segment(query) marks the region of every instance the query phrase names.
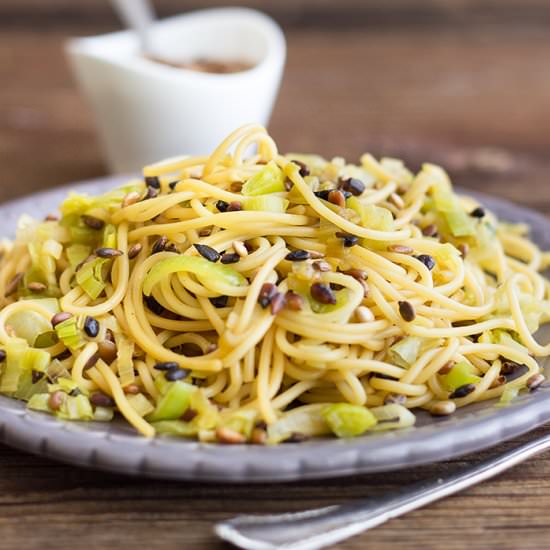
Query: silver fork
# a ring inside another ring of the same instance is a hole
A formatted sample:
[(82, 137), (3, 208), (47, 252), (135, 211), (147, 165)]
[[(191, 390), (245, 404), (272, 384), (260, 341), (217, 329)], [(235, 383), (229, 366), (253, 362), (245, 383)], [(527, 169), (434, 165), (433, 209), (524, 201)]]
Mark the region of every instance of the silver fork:
[(462, 469), (456, 473), (414, 484), (375, 499), (371, 498), (352, 503), (292, 513), (259, 516), (243, 515), (216, 524), (215, 533), (221, 538), (241, 548), (251, 550), (313, 550), (325, 547), (343, 540), (381, 524), (392, 518), (399, 516), (488, 479), (550, 448), (550, 434), (542, 436), (503, 453)]

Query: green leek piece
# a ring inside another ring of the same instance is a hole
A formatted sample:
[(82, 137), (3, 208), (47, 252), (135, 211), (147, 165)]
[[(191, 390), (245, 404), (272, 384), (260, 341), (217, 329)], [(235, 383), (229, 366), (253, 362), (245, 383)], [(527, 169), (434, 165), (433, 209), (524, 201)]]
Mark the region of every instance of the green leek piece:
[(477, 384), (481, 379), (479, 376), (475, 375), (475, 368), (471, 364), (464, 361), (456, 363), (448, 373), (442, 376), (443, 382), (446, 388), (451, 392), (466, 384)]
[(220, 414), (217, 406), (208, 399), (200, 389), (197, 391), (192, 393), (189, 407), (198, 413), (196, 417), (190, 422), (197, 427), (197, 430), (212, 430), (220, 423)]
[(155, 408), (147, 398), (143, 394), (139, 393), (134, 395), (128, 395), (127, 399), (131, 406), (139, 415), (143, 417), (153, 412)]
[(49, 407), (49, 401), (50, 395), (47, 393), (38, 393), (31, 396), (27, 404), (27, 408), (44, 412), (53, 413)]
[(79, 285), (86, 293), (90, 298), (95, 299), (102, 293), (106, 285), (103, 275), (103, 266), (112, 260), (103, 258), (97, 258), (85, 263), (76, 274), (76, 280)]
[(89, 398), (82, 394), (74, 396), (67, 396), (60, 408), (56, 413), (56, 416), (65, 419), (86, 421), (94, 419), (94, 413)]
[(322, 416), (321, 411), (327, 405), (321, 404), (312, 404), (298, 407), (282, 414), (280, 418), (275, 422), (268, 426), (268, 438), (267, 440), (269, 444), (276, 444), (289, 438), (295, 433), (300, 433), (309, 436), (325, 435), (331, 433), (330, 428)]
[(375, 416), (378, 422), (372, 429), (372, 431), (383, 431), (397, 429), (401, 429), (413, 426), (415, 423), (416, 419), (415, 415), (402, 405), (396, 404), (391, 404), (369, 409), (371, 413)]
[(116, 227), (112, 224), (108, 224), (104, 226), (103, 235), (103, 239), (102, 246), (106, 248), (110, 248), (117, 249)]
[(517, 398), (521, 387), (515, 386), (507, 386), (504, 390), (500, 397), (499, 401), (496, 406), (503, 407), (508, 406), (513, 400)]
[(352, 196), (347, 199), (346, 204), (347, 207), (355, 211), (361, 217), (361, 225), (366, 228), (383, 231), (392, 231), (395, 229), (394, 224), (394, 220), (391, 211), (385, 208), (370, 204), (362, 204), (358, 198), (354, 196)]
[(117, 363), (116, 363), (121, 385), (124, 387), (133, 383), (135, 379), (134, 366), (132, 358), (134, 350), (134, 343), (125, 338), (121, 337), (117, 343)]
[(50, 354), (44, 350), (32, 348), (28, 348), (22, 355), (20, 359), (20, 365), (22, 369), (33, 371), (31, 370), (44, 373), (46, 372), (51, 360)]
[(288, 207), (290, 201), (275, 195), (261, 195), (256, 197), (250, 198), (243, 201), (243, 210), (262, 211), (280, 213), (284, 213)]
[(166, 392), (160, 399), (156, 406), (155, 410), (145, 418), (150, 422), (154, 422), (162, 420), (173, 420), (178, 419), (182, 416), (189, 406), (192, 394), (199, 389), (198, 388), (182, 381), (171, 382)]
[(54, 326), (55, 330), (60, 341), (67, 347), (72, 350), (82, 347), (85, 343), (80, 330), (77, 325), (77, 321), (76, 317), (72, 317)]
[(432, 191), (432, 195), (435, 207), (438, 212), (442, 213), (446, 221), (453, 236), (456, 237), (475, 236), (476, 232), (475, 220), (467, 213), (454, 193), (451, 188), (443, 185), (436, 185)]
[(94, 421), (105, 422), (110, 422), (114, 416), (114, 412), (113, 408), (96, 406), (94, 410), (93, 419)]
[(7, 321), (13, 328), (17, 336), (26, 340), (29, 345), (33, 345), (38, 335), (52, 329), (50, 322), (41, 315), (33, 311), (18, 311), (9, 316), (8, 321)]
[(90, 246), (82, 244), (72, 244), (66, 248), (66, 254), (70, 265), (73, 269), (84, 261), (90, 255), (92, 250)]
[(76, 390), (80, 391), (77, 383), (71, 378), (63, 377), (59, 377), (55, 384), (48, 384), (48, 390), (51, 394), (56, 391), (62, 391), (67, 394), (71, 393)]
[(392, 362), (398, 366), (405, 368), (410, 367), (417, 359), (424, 339), (413, 336), (409, 336), (398, 341), (389, 348), (389, 356)]
[(270, 193), (281, 192), (285, 192), (285, 176), (283, 172), (272, 159), (267, 165), (248, 180), (242, 188), (241, 193), (247, 196), (253, 196), (262, 195)]
[(198, 428), (192, 423), (186, 422), (179, 420), (161, 420), (163, 421), (152, 422), (152, 425), (155, 429), (156, 433), (163, 435), (169, 435), (181, 437), (195, 437), (198, 433)]
[(47, 369), (47, 373), (48, 379), (56, 383), (59, 379), (66, 378), (70, 379), (70, 374), (62, 362), (57, 359), (53, 359)]
[(295, 273), (288, 277), (288, 283), (289, 289), (295, 291), (307, 300), (311, 309), (314, 313), (321, 314), (331, 313), (340, 309), (348, 303), (349, 297), (349, 290), (345, 288), (334, 292), (336, 299), (336, 304), (323, 304), (314, 299), (311, 295), (310, 290), (311, 280), (306, 280), (301, 278), (299, 273)]
[(36, 337), (34, 341), (33, 346), (37, 348), (45, 348), (50, 347), (56, 344), (59, 340), (59, 339), (55, 330), (51, 330), (40, 334)]
[(30, 370), (23, 370), (21, 373), (18, 383), (18, 387), (14, 394), (13, 394), (15, 398), (28, 401), (34, 394), (47, 393), (48, 384), (45, 376), (41, 377), (36, 383), (33, 383), (33, 372)]
[(4, 347), (6, 354), (6, 365), (0, 381), (0, 392), (5, 393), (11, 393), (17, 391), (19, 378), (22, 372), (21, 360), (25, 352), (28, 348), (28, 343), (23, 339), (18, 338), (14, 339), (11, 339), (6, 343)]
[(229, 286), (239, 287), (246, 285), (246, 280), (239, 272), (227, 265), (211, 262), (202, 257), (181, 255), (164, 259), (156, 263), (150, 270), (146, 276), (143, 283), (143, 292), (146, 296), (150, 296), (153, 287), (164, 278), (174, 273), (181, 272), (189, 272), (195, 274), (199, 281), (208, 281), (209, 286), (214, 289), (217, 281)]
[(366, 407), (344, 403), (339, 403), (330, 405), (323, 409), (322, 414), (324, 419), (332, 431), (337, 437), (344, 438), (355, 437), (362, 434), (373, 427), (377, 424), (377, 419)]
[(232, 414), (222, 422), (223, 426), (241, 434), (248, 440), (250, 437), (256, 421), (257, 413), (254, 409), (242, 410)]

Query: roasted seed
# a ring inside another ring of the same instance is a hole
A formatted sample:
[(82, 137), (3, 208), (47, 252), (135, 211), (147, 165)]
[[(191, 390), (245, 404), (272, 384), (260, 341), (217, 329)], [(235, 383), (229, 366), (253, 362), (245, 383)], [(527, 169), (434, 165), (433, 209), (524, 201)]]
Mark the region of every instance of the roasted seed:
[(240, 257), (244, 257), (248, 256), (248, 250), (244, 242), (236, 240), (237, 241), (233, 241), (232, 246), (234, 250)]
[(129, 259), (133, 259), (138, 256), (142, 249), (143, 248), (141, 243), (136, 243), (132, 245), (131, 245), (129, 249), (127, 254)]
[(177, 369), (173, 369), (166, 372), (165, 375), (166, 380), (170, 381), (174, 381), (181, 380), (185, 378), (189, 375), (190, 371), (189, 369), (185, 369), (175, 368)]
[(443, 375), (449, 373), (451, 370), (455, 365), (455, 361), (449, 360), (451, 361), (448, 361), (439, 369), (438, 374)]
[(176, 362), (169, 361), (171, 362), (160, 362), (156, 364), (155, 364), (153, 368), (160, 371), (166, 371), (170, 370), (177, 369), (179, 368), (179, 364)]
[(328, 200), (329, 195), (332, 190), (328, 189), (326, 189), (326, 190), (316, 191), (314, 193), (315, 196), (323, 200), (329, 201)]
[(141, 196), (138, 192), (134, 191), (130, 191), (124, 198), (122, 202), (122, 207), (124, 208), (129, 206), (133, 204), (135, 204), (141, 200)]
[(306, 164), (298, 160), (293, 159), (291, 162), (295, 164), (300, 168), (299, 171), (300, 176), (305, 177), (309, 175), (310, 171)]
[(5, 350), (1, 349), (0, 350), (0, 362), (1, 362), (5, 361), (6, 357), (6, 353)]
[(332, 270), (331, 266), (328, 262), (324, 261), (316, 261), (312, 263), (312, 266), (314, 270), (321, 272), (327, 272)]
[(219, 212), (226, 212), (229, 206), (229, 203), (223, 200), (218, 200), (216, 203), (216, 207)]
[(285, 304), (285, 295), (282, 294), (277, 292), (272, 298), (271, 301), (271, 311), (272, 315), (276, 315), (284, 308)]
[(168, 252), (179, 253), (178, 249), (175, 243), (169, 243), (165, 246), (164, 251)]
[(14, 276), (6, 286), (4, 297), (8, 297), (17, 291), (19, 284), (22, 279), (24, 275), (24, 273), (23, 272), (19, 272)]
[(165, 310), (165, 308), (152, 296), (143, 296), (143, 299), (145, 304), (149, 310), (159, 316), (163, 314)]
[(434, 224), (430, 224), (422, 229), (422, 234), (427, 237), (434, 237), (437, 235), (438, 231), (437, 226)]
[(343, 242), (344, 247), (351, 247), (357, 244), (358, 240), (359, 240), (357, 236), (353, 235), (343, 232), (337, 232), (336, 231), (335, 236), (342, 240)]
[(212, 229), (207, 227), (208, 228), (203, 228), (199, 230), (198, 235), (201, 237), (206, 237), (211, 235), (212, 231)]
[(430, 406), (429, 412), (434, 416), (447, 416), (453, 414), (456, 410), (456, 404), (452, 401), (439, 401)]
[(46, 289), (47, 287), (48, 286), (40, 282), (30, 282), (27, 286), (27, 288), (33, 292), (40, 292)]
[(374, 321), (375, 318), (372, 312), (368, 307), (364, 306), (360, 306), (356, 308), (355, 313), (357, 320), (362, 323)]
[(173, 191), (179, 182), (181, 180), (174, 180), (168, 184), (169, 188)]
[(98, 335), (100, 326), (98, 321), (94, 318), (90, 316), (86, 316), (84, 323), (84, 331), (89, 337), (94, 338)]
[(86, 362), (82, 370), (86, 370), (95, 366), (100, 357), (99, 352), (96, 351)]
[(285, 295), (285, 306), (289, 309), (293, 311), (299, 311), (303, 309), (304, 305), (304, 298), (299, 294), (291, 290), (288, 290)]
[(368, 276), (367, 272), (363, 270), (359, 269), (352, 268), (343, 272), (346, 275), (348, 275), (358, 280), (366, 280)]
[(481, 207), (476, 207), (475, 209), (470, 212), (470, 216), (477, 218), (483, 218), (486, 214), (485, 210)]
[(53, 327), (71, 318), (72, 318), (72, 314), (68, 312), (60, 312), (56, 314), (51, 318), (51, 323)]
[(405, 203), (401, 196), (394, 192), (390, 194), (389, 198), (388, 198), (391, 203), (399, 209), (401, 210), (405, 207)]
[(238, 201), (234, 201), (230, 202), (227, 208), (226, 212), (241, 211), (242, 209), (242, 203)]
[(345, 179), (340, 181), (340, 185), (341, 189), (350, 193), (355, 196), (359, 196), (365, 191), (365, 187), (364, 183), (360, 180), (356, 178)]
[(120, 256), (124, 253), (120, 250), (112, 248), (103, 247), (95, 250), (95, 253), (98, 257), (103, 258), (112, 258)]
[(226, 427), (218, 427), (216, 430), (216, 437), (220, 443), (229, 444), (240, 444), (245, 443), (246, 439), (242, 434), (236, 431)]
[(545, 376), (539, 373), (533, 375), (528, 379), (526, 384), (529, 391), (534, 391), (541, 386), (541, 385), (545, 380)]
[(137, 384), (129, 384), (123, 388), (124, 393), (127, 394), (135, 395), (139, 393), (140, 393), (141, 389), (140, 388)]
[(236, 263), (240, 260), (240, 256), (236, 253), (226, 253), (221, 256), (220, 260), (222, 264), (229, 264)]
[(262, 429), (257, 427), (252, 430), (250, 442), (257, 445), (262, 445), (266, 444), (267, 440), (267, 433), (265, 429)]
[(242, 182), (232, 182), (230, 186), (230, 190), (231, 192), (238, 193), (242, 190), (243, 184)]
[(213, 248), (207, 245), (201, 244), (195, 244), (194, 246), (201, 256), (211, 262), (217, 262), (220, 257), (220, 253)]
[(54, 357), (54, 359), (57, 359), (58, 361), (62, 361), (72, 356), (71, 352), (69, 349), (65, 349), (65, 350)]
[(476, 386), (473, 384), (464, 384), (456, 389), (456, 390), (449, 395), (449, 398), (453, 399), (456, 398), (460, 398), (465, 397), (474, 391), (475, 391)]
[(165, 236), (161, 236), (160, 238), (156, 240), (152, 247), (151, 252), (153, 254), (159, 253), (165, 250), (166, 244), (167, 246), (168, 238)]
[(97, 230), (99, 230), (103, 228), (105, 224), (106, 223), (102, 220), (93, 216), (87, 215), (82, 215), (81, 218), (84, 224), (90, 228)]
[(53, 392), (48, 399), (48, 405), (51, 410), (55, 411), (59, 410), (65, 399), (65, 393), (59, 390)]
[(148, 176), (146, 177), (145, 178), (145, 184), (149, 187), (156, 189), (160, 189), (160, 181), (158, 177), (156, 176)]
[(433, 257), (429, 255), (425, 254), (420, 254), (422, 255), (415, 256), (415, 258), (424, 264), (428, 270), (432, 270), (435, 267), (436, 263)]
[(262, 308), (266, 308), (270, 305), (273, 298), (278, 292), (276, 286), (271, 283), (267, 282), (262, 285), (258, 298), (258, 302)]
[(209, 298), (209, 301), (217, 308), (222, 308), (227, 306), (228, 300), (228, 296), (219, 296), (217, 297), (213, 297)]
[(336, 297), (330, 286), (324, 283), (317, 282), (312, 284), (310, 288), (310, 293), (313, 299), (323, 304), (336, 304)]
[(397, 244), (393, 244), (386, 247), (389, 252), (399, 253), (402, 254), (411, 255), (414, 251), (411, 247), (403, 245)]
[(43, 378), (45, 373), (40, 371), (32, 370), (31, 378), (32, 384), (36, 384), (38, 382)]
[(304, 261), (310, 258), (310, 253), (306, 250), (301, 249), (297, 249), (289, 253), (285, 256), (285, 259), (289, 261)]
[(399, 301), (398, 304), (399, 308), (399, 312), (402, 318), (407, 322), (412, 322), (416, 317), (416, 313), (414, 307), (410, 302), (406, 301)]
[(344, 208), (346, 204), (345, 199), (344, 193), (341, 191), (337, 190), (333, 190), (328, 193), (328, 201), (342, 208)]
[(99, 356), (102, 360), (108, 364), (111, 364), (115, 360), (117, 355), (117, 351), (116, 344), (108, 340), (104, 340), (98, 343), (98, 352)]
[(101, 392), (95, 392), (90, 395), (90, 401), (93, 405), (101, 407), (115, 407), (115, 402), (112, 397), (108, 395)]

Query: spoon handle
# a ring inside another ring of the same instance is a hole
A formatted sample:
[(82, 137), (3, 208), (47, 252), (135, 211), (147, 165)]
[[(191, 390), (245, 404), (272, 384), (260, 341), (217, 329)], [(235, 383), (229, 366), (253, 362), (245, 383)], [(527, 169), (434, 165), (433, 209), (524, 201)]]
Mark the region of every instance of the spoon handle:
[(392, 518), (399, 516), (488, 479), (541, 452), (550, 448), (550, 434), (538, 438), (510, 450), (467, 467), (455, 473), (417, 483), (389, 493), (379, 498), (370, 498), (351, 503), (294, 513), (260, 516), (240, 516), (218, 523), (215, 527), (216, 534), (221, 538), (241, 548), (252, 550), (315, 550), (338, 542), (383, 523)]
[(154, 12), (150, 0), (111, 0), (115, 10), (125, 26), (134, 30), (137, 34), (140, 42), (140, 46), (143, 53), (150, 53), (151, 49), (150, 40), (148, 31), (155, 19)]

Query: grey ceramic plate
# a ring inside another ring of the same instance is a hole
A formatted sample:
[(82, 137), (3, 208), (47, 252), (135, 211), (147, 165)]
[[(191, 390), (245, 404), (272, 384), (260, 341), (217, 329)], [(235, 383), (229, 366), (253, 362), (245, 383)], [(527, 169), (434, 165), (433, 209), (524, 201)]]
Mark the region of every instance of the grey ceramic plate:
[[(0, 438), (3, 442), (23, 450), (78, 465), (148, 477), (235, 482), (283, 481), (330, 477), (392, 470), (447, 459), (485, 448), (530, 430), (550, 420), (550, 388), (544, 387), (534, 393), (523, 395), (508, 408), (497, 408), (491, 402), (472, 405), (460, 410), (450, 418), (438, 419), (419, 412), (417, 427), (408, 430), (347, 440), (326, 439), (275, 447), (245, 446), (225, 446), (162, 438), (150, 440), (140, 437), (121, 422), (112, 424), (61, 422), (45, 414), (26, 410), (23, 403), (0, 395)], [(0, 205), (0, 234), (11, 236), (18, 216), (25, 212), (38, 217), (54, 210), (68, 190), (76, 188), (94, 193), (121, 183), (119, 178), (108, 178), (65, 187)], [(550, 248), (550, 220), (536, 213), (495, 198), (483, 197), (482, 201), (504, 219), (529, 223), (533, 229), (533, 237), (542, 247)], [(550, 331), (538, 337), (546, 342)]]

